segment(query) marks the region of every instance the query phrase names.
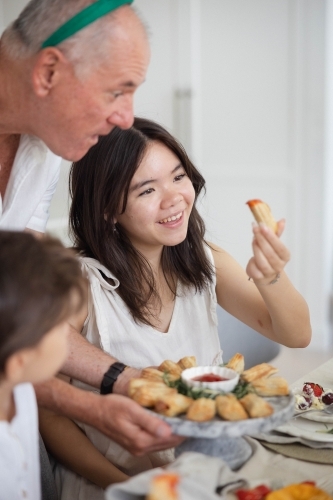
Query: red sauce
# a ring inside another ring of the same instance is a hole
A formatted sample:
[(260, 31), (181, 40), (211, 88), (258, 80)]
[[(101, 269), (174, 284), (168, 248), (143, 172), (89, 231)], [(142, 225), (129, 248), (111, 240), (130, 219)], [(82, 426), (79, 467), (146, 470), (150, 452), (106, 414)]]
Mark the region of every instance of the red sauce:
[(218, 382), (222, 381), (229, 380), (228, 378), (221, 377), (218, 375), (212, 373), (208, 373), (203, 375), (201, 375), (193, 378), (191, 379), (195, 381), (206, 382)]

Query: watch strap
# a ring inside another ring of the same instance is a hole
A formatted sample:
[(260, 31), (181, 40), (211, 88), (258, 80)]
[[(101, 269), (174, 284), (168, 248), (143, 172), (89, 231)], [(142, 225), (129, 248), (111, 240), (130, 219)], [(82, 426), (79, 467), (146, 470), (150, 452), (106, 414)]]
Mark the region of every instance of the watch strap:
[(124, 364), (120, 362), (115, 362), (109, 367), (108, 371), (104, 374), (100, 389), (100, 394), (105, 395), (105, 394), (109, 394), (113, 392), (113, 387), (119, 375), (124, 371), (127, 366)]

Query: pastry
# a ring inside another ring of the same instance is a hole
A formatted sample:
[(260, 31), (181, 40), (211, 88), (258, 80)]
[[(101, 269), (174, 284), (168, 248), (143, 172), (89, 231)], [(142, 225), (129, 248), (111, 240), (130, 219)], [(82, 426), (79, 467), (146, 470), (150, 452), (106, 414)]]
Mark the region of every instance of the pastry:
[(149, 368), (151, 367), (142, 369), (141, 373), (141, 377), (148, 380), (155, 381), (163, 382), (164, 384), (163, 376), (164, 378), (164, 373), (161, 371), (155, 368)]
[(243, 397), (239, 401), (245, 409), (248, 414), (252, 418), (266, 417), (271, 415), (274, 411), (273, 407), (266, 401), (262, 398), (255, 394), (251, 393)]
[(154, 381), (144, 378), (134, 378), (129, 381), (128, 390), (128, 397), (132, 397), (135, 391), (140, 388), (144, 386), (155, 387), (165, 387), (165, 385), (163, 381)]
[(176, 363), (170, 360), (166, 360), (162, 362), (158, 368), (160, 371), (169, 373), (170, 374), (174, 375), (178, 375), (178, 378), (180, 378), (182, 370), (182, 368)]
[(258, 223), (263, 223), (270, 228), (276, 233), (278, 228), (277, 223), (274, 218), (270, 210), (270, 207), (264, 202), (258, 199), (253, 199), (246, 202), (253, 214), (255, 219)]
[(214, 400), (206, 398), (199, 398), (193, 402), (188, 409), (186, 415), (187, 419), (194, 421), (202, 422), (211, 420), (216, 414), (216, 404)]
[(186, 412), (189, 407), (193, 401), (193, 399), (176, 392), (174, 393), (169, 393), (161, 396), (156, 402), (154, 408), (156, 412), (166, 416), (173, 417)]
[(174, 375), (170, 373), (165, 373), (155, 368), (143, 368), (141, 372), (141, 377), (148, 380), (160, 382), (164, 383), (165, 378), (169, 381), (174, 381), (179, 379), (179, 375)]
[(180, 480), (179, 474), (173, 473), (167, 473), (166, 473), (155, 476), (151, 479), (151, 482), (148, 495), (146, 496), (146, 500), (178, 500), (179, 498), (177, 491), (177, 486)]
[(132, 396), (132, 399), (142, 406), (147, 407), (153, 407), (163, 396), (171, 394), (177, 394), (177, 390), (164, 385), (161, 387), (155, 387), (143, 386), (137, 389)]
[(244, 357), (242, 354), (238, 353), (236, 353), (228, 362), (226, 365), (226, 367), (232, 369), (238, 373), (241, 374), (244, 370)]
[(257, 379), (252, 382), (252, 385), (257, 395), (269, 397), (270, 396), (285, 396), (289, 394), (289, 389), (287, 381), (283, 377), (275, 377), (261, 378)]
[(181, 367), (182, 370), (193, 367), (197, 366), (196, 359), (196, 357), (194, 356), (187, 356), (180, 359), (177, 364)]
[(225, 420), (232, 421), (236, 421), (246, 419), (248, 418), (248, 415), (244, 408), (237, 398), (232, 394), (227, 394), (225, 395), (221, 395), (216, 397), (215, 402), (216, 400), (216, 406), (217, 412), (220, 417)]
[(266, 363), (261, 363), (263, 364), (256, 365), (247, 370), (243, 371), (241, 375), (242, 379), (243, 379), (247, 382), (251, 382), (251, 383), (255, 380), (264, 377), (268, 377), (273, 374), (275, 374), (278, 370), (278, 369)]
[(177, 393), (177, 389), (169, 387), (166, 384), (145, 379), (138, 378), (130, 380), (129, 384), (128, 395), (135, 401), (142, 406), (147, 407), (155, 406), (154, 405), (159, 398), (166, 394)]

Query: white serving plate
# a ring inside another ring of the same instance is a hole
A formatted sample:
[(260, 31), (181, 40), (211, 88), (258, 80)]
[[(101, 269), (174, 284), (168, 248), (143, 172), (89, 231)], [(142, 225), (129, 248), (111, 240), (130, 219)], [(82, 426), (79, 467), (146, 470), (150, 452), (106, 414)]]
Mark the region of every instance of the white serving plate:
[(267, 432), (283, 424), (292, 418), (294, 411), (294, 397), (292, 393), (287, 396), (264, 398), (274, 407), (274, 413), (268, 417), (254, 418), (250, 418), (234, 422), (225, 421), (217, 416), (213, 419), (207, 422), (194, 422), (186, 419), (185, 414), (178, 417), (167, 417), (159, 414), (151, 410), (146, 410), (165, 421), (171, 426), (174, 434), (190, 437), (210, 438), (225, 437), (240, 437), (247, 434), (254, 434), (262, 432)]

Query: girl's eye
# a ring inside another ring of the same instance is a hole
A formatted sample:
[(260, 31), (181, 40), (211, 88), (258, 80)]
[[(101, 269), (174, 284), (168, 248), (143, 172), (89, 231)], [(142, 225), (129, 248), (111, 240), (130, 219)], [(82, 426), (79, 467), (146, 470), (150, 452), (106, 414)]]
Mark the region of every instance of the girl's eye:
[(155, 190), (152, 188), (150, 188), (148, 189), (143, 192), (139, 194), (139, 196), (143, 196), (144, 195), (149, 194)]
[(186, 177), (186, 175), (188, 174), (184, 173), (182, 174), (181, 174), (177, 176), (176, 176), (174, 180), (177, 181), (181, 180), (182, 178)]

